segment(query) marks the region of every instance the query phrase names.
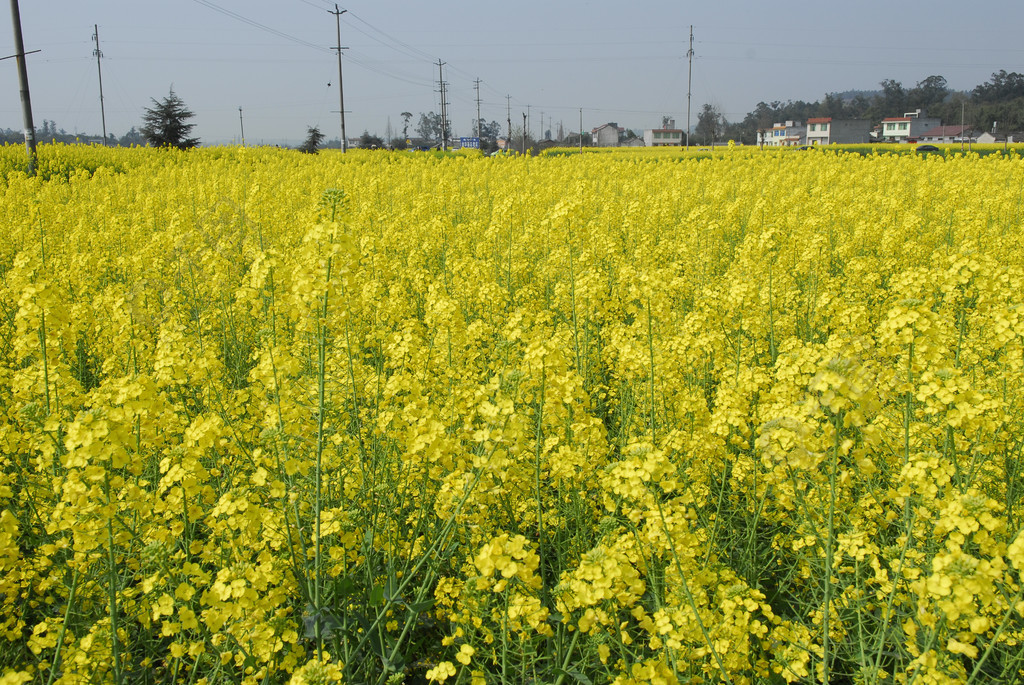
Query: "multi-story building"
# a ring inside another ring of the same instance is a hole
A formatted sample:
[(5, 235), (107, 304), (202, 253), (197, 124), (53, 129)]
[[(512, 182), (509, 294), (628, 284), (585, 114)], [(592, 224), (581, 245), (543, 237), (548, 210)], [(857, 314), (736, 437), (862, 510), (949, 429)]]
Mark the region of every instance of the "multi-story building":
[(781, 123), (775, 123), (772, 128), (766, 131), (764, 144), (771, 146), (798, 146), (806, 143), (806, 137), (807, 127), (798, 121), (787, 120)]
[(905, 113), (902, 117), (883, 118), (881, 136), (883, 142), (915, 142), (924, 132), (941, 125), (941, 119), (925, 116), (920, 108), (912, 112)]
[(620, 136), (625, 130), (619, 127), (615, 122), (604, 124), (592, 130), (592, 140), (594, 146), (603, 147), (617, 147), (619, 144)]
[(662, 129), (645, 129), (643, 138), (645, 146), (651, 147), (656, 146), (680, 146), (684, 144), (684, 130), (675, 128), (675, 119), (668, 119), (662, 123), (664, 124)]
[(822, 117), (820, 118), (809, 118), (807, 122), (806, 143), (810, 145), (847, 144), (868, 143), (871, 125), (868, 120), (858, 119), (838, 119), (830, 117)]

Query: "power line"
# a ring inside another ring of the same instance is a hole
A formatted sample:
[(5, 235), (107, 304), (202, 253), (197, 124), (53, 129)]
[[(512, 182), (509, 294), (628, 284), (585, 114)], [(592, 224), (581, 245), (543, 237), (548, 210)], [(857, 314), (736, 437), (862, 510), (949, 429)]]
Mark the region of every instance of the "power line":
[(194, 2), (241, 22), (294, 43), (308, 47), (318, 51), (329, 51), (328, 49), (310, 42), (283, 32), (251, 19), (231, 10), (222, 7), (208, 0), (194, 0)]
[(374, 31), (396, 44), (414, 53), (420, 58), (433, 61), (433, 56), (426, 52), (394, 37), (366, 21), (354, 13), (350, 13), (352, 17)]

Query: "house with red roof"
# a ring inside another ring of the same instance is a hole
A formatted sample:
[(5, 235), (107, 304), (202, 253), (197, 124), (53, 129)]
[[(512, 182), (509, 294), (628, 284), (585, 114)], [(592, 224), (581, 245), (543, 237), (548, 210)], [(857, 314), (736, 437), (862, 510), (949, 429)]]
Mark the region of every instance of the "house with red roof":
[(968, 126), (956, 125), (949, 125), (945, 126), (937, 126), (922, 133), (918, 140), (923, 143), (945, 143), (950, 144), (964, 142), (977, 142), (978, 134)]

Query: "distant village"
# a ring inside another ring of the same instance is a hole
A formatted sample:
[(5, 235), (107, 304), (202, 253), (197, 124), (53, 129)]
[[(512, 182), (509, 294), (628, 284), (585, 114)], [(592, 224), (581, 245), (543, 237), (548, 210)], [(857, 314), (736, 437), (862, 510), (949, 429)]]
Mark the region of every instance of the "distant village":
[[(816, 117), (801, 121), (788, 120), (774, 123), (770, 128), (759, 129), (756, 141), (758, 146), (775, 147), (839, 144), (893, 143), (977, 143), (1024, 142), (1024, 132), (1013, 132), (1005, 135), (992, 131), (979, 132), (966, 125), (945, 125), (940, 118), (928, 116), (923, 110), (917, 109), (898, 116), (886, 117), (878, 124), (873, 124), (870, 120), (853, 118)], [(642, 140), (621, 140), (616, 136), (622, 132), (613, 122), (593, 129), (592, 135), (595, 146), (639, 145), (648, 146), (678, 146), (686, 144), (684, 130), (674, 126), (674, 120), (669, 120), (667, 127), (644, 130)]]

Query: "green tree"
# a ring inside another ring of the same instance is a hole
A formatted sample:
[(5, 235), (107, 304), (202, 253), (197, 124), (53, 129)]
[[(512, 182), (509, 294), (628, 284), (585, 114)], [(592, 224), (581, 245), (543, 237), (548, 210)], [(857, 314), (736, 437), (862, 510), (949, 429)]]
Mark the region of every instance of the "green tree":
[(721, 113), (717, 106), (705, 103), (702, 108), (697, 117), (697, 123), (694, 129), (694, 133), (695, 139), (703, 145), (708, 144), (713, 145), (716, 140), (721, 140), (725, 128), (727, 123)]
[(882, 93), (874, 99), (878, 114), (877, 118), (894, 117), (902, 116), (906, 112), (907, 104), (907, 93), (900, 81), (889, 79), (885, 79), (880, 84), (882, 87)]
[(385, 142), (382, 138), (376, 135), (372, 135), (366, 130), (364, 130), (359, 139), (359, 148), (370, 149), (379, 148), (384, 146)]
[(305, 140), (299, 148), (301, 152), (309, 154), (317, 154), (319, 147), (323, 141), (325, 136), (320, 131), (318, 127), (315, 126), (307, 128), (307, 136)]
[(432, 112), (426, 114), (420, 113), (420, 118), (416, 130), (419, 136), (430, 141), (440, 141), (442, 137), (442, 126), (441, 115)]
[(910, 108), (919, 108), (930, 113), (936, 108), (942, 104), (949, 92), (946, 79), (940, 75), (932, 75), (918, 82), (915, 87), (907, 93), (907, 98)]
[(989, 81), (974, 88), (973, 95), (976, 101), (983, 102), (1001, 102), (1024, 97), (1024, 74), (1000, 70), (993, 73)]
[(403, 127), (402, 131), (403, 139), (408, 139), (408, 130), (410, 122), (412, 117), (412, 113), (404, 110), (401, 114), (403, 121)]
[(142, 133), (133, 126), (117, 141), (117, 144), (123, 147), (130, 147), (134, 145), (143, 146), (146, 142), (146, 140)]
[(196, 148), (200, 140), (189, 135), (196, 124), (187, 122), (195, 115), (171, 87), (168, 96), (161, 101), (152, 99), (153, 107), (144, 110), (141, 132), (150, 145), (156, 147), (174, 147), (180, 149)]
[(835, 93), (826, 93), (825, 97), (818, 105), (817, 116), (824, 117), (843, 118), (845, 114), (845, 106), (842, 97)]

